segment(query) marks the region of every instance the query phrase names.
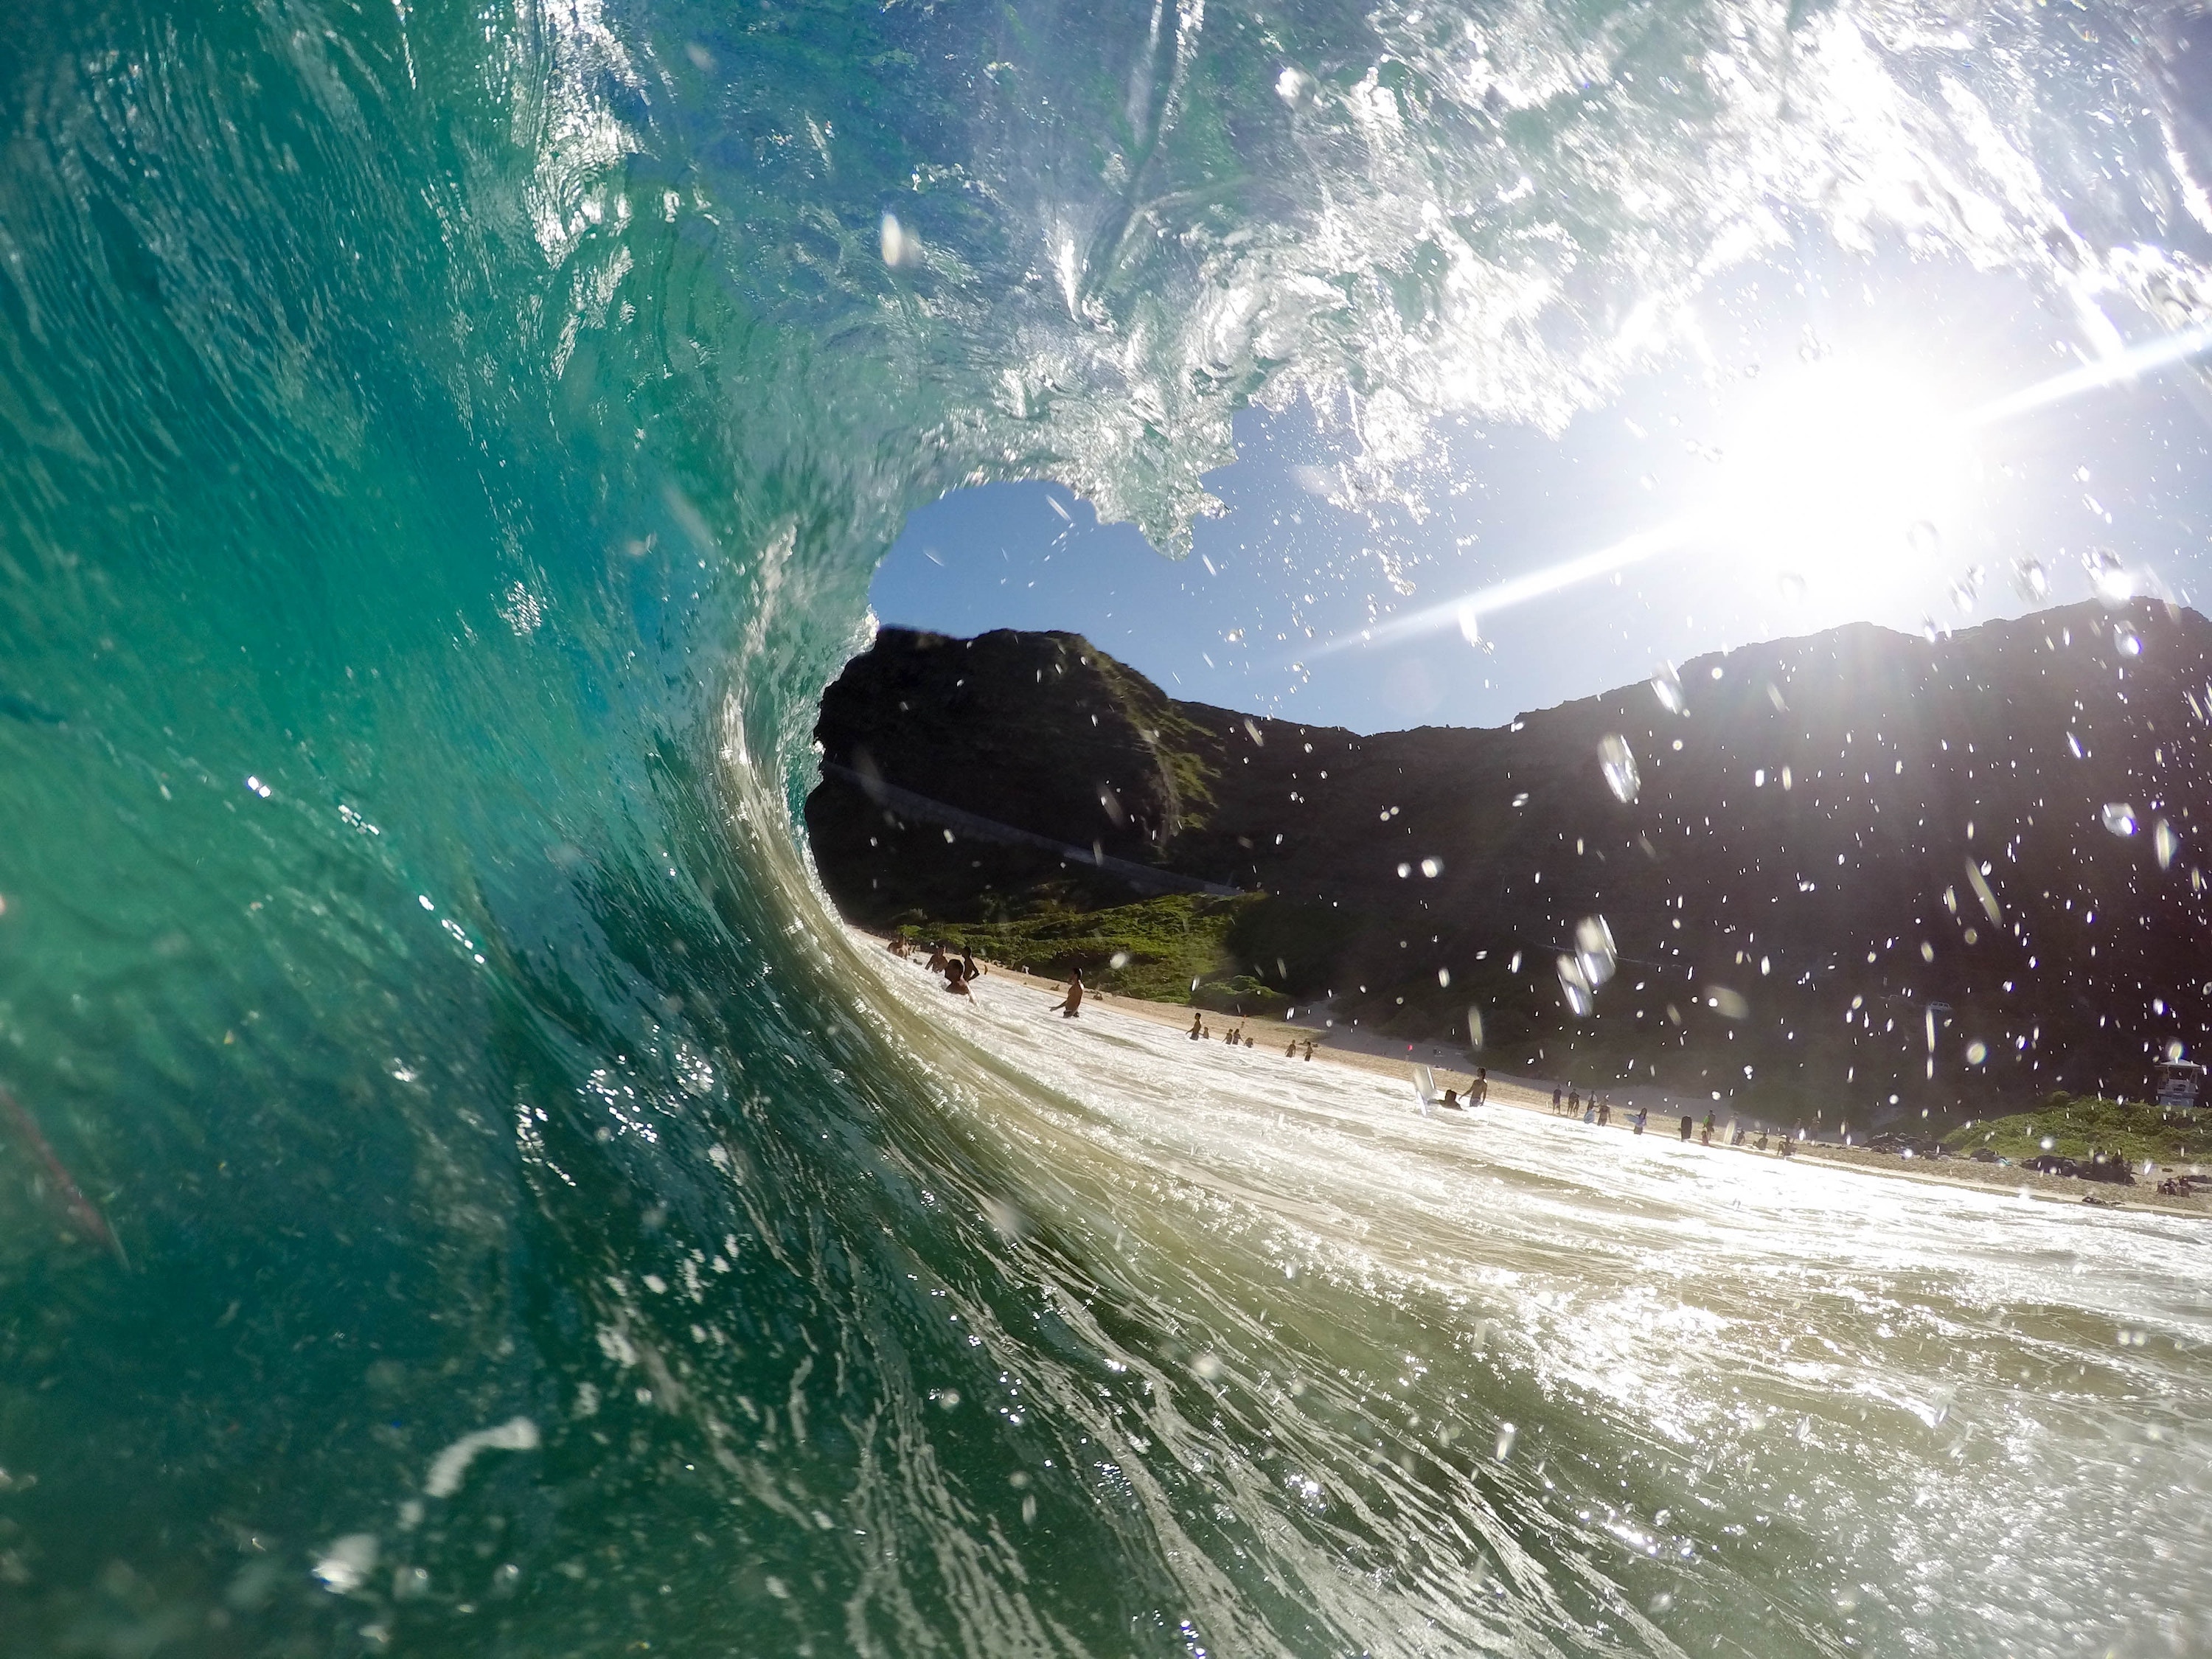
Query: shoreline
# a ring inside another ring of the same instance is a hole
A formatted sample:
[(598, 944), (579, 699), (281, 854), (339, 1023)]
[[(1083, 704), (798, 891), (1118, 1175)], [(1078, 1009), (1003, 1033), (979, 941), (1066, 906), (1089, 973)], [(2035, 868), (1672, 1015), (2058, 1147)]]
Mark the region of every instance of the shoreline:
[[(2106, 1186), (2007, 1165), (1977, 1164), (1968, 1159), (1918, 1160), (1821, 1141), (1799, 1141), (1788, 1162), (1820, 1164), (1896, 1179), (2094, 1209), (2212, 1218), (2212, 1193), (2182, 1198), (2160, 1196), (2152, 1188)], [(1356, 1047), (1342, 1040), (1352, 1033), (1334, 1027), (1318, 1028), (1261, 1016), (1204, 1014), (1220, 1042), (1219, 1031), (1233, 1022), (1255, 1039), (1251, 1055), (1304, 1065), (1270, 1048), (1270, 1042), (1313, 1042), (1313, 1060), (1398, 1079), (1410, 1086), (1409, 1066), (1428, 1066), (1440, 1087), (1465, 1091), (1473, 1080), (1473, 1066), (1439, 1043), (1396, 1044), (1362, 1033)], [(1549, 1116), (1551, 1083), (1492, 1070), (1486, 1108), (1503, 1106)], [(1185, 1031), (1195, 1008), (1086, 988), (1084, 1001)], [(978, 957), (990, 976), (1018, 982), (1049, 997), (1064, 994), (1066, 984)], [(1716, 1144), (1704, 1151), (1782, 1162), (1778, 1152)], [(887, 954), (888, 938), (848, 923), (847, 933), (866, 948)], [(1632, 1133), (1624, 1106), (1607, 1131)], [(1677, 1126), (1653, 1124), (1645, 1134), (1678, 1136)], [(1662, 1092), (1635, 1085), (1635, 1094), (1673, 1101)], [(1376, 1051), (1393, 1045), (1407, 1048), (1403, 1054)]]

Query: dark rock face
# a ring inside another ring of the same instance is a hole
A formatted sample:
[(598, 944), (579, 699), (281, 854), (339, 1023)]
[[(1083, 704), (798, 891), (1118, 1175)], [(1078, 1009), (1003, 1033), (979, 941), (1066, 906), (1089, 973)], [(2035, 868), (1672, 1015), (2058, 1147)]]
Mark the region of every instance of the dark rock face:
[[(1336, 915), (1324, 949), (1251, 964), (1255, 975), (1303, 999), (1334, 992), (1336, 1014), (1407, 1035), (1466, 1036), (1472, 1008), (1497, 1061), (1713, 1092), (1774, 1116), (1978, 1111), (2063, 1086), (2138, 1094), (2169, 1042), (2196, 1045), (2212, 1016), (2212, 919), (2196, 842), (2206, 814), (2212, 625), (2191, 611), (2072, 606), (1927, 641), (1866, 626), (1744, 648), (1683, 667), (1677, 713), (1646, 683), (1524, 716), (1504, 730), (1428, 729), (1364, 736), (1178, 702), (1073, 635), (997, 633), (964, 642), (889, 629), (825, 696), (819, 733), (827, 757), (990, 818)], [(981, 844), (905, 820), (833, 775), (807, 804), (817, 860), (832, 895), (858, 919), (980, 917), (1045, 891), (1077, 908), (1126, 902), (1127, 890), (1045, 854)], [(1581, 1017), (1558, 971), (1585, 918), (1603, 918), (1619, 959)], [(1599, 754), (1606, 738), (1624, 739), (1639, 781), (1629, 800), (1609, 786)]]

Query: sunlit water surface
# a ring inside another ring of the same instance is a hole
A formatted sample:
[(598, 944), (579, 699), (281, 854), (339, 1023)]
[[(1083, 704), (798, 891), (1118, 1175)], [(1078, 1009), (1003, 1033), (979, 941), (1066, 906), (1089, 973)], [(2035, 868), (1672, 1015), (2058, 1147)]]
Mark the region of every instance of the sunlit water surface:
[[(951, 1028), (1043, 1089), (981, 1094), (961, 1107), (1053, 1171), (1036, 1217), (1057, 1236), (1079, 1231), (1100, 1274), (1170, 1326), (1143, 1357), (1155, 1385), (1132, 1395), (1092, 1453), (1100, 1468), (1166, 1452), (1232, 1505), (1241, 1481), (1296, 1492), (1310, 1535), (1272, 1534), (1322, 1605), (1343, 1597), (1376, 1650), (1447, 1650), (1459, 1638), (1531, 1634), (1563, 1601), (1627, 1646), (1691, 1651), (2026, 1654), (2198, 1652), (2212, 1632), (2207, 1524), (2212, 1236), (2195, 1219), (2103, 1212), (1629, 1134), (1507, 1107), (1423, 1118), (1410, 1086), (1367, 1072), (1206, 1040), (1093, 1001), (1071, 1022), (1032, 988), (986, 976), (963, 1006), (915, 967), (884, 959), (875, 971), (915, 1018)], [(1222, 1443), (1221, 1412), (1262, 1427), (1263, 1450)]]

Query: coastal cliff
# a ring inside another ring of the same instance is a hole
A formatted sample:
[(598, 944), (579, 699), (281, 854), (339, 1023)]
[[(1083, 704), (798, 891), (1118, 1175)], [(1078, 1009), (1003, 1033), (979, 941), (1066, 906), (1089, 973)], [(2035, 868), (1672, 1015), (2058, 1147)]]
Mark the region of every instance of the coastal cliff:
[(1364, 735), (1178, 701), (1073, 634), (997, 632), (965, 641), (888, 628), (824, 695), (818, 732), (825, 771), (805, 810), (816, 861), (832, 898), (855, 921), (953, 933), (1058, 973), (1077, 966), (1136, 993), (1276, 1012), (1293, 1006), (1409, 1038), (1480, 1039), (1494, 1062), (1602, 1083), (1634, 1078), (1773, 1114), (1957, 1119), (2067, 1089), (2139, 1095), (2171, 1042), (2195, 1047), (2212, 1017), (2212, 910), (2198, 867), (2212, 688), (2212, 623), (2186, 609), (2069, 607), (1925, 640), (1864, 625), (1746, 647), (1488, 729), (1429, 728)]

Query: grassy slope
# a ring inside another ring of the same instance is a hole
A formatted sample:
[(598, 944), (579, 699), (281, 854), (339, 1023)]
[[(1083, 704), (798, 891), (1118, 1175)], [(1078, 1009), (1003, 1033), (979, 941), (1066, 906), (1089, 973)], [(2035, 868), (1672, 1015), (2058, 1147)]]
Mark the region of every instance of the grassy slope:
[[(1078, 911), (1051, 906), (1019, 918), (993, 922), (908, 924), (897, 931), (920, 943), (936, 939), (994, 960), (1056, 978), (1079, 969), (1093, 988), (1164, 1002), (1223, 1006), (1241, 1002), (1243, 1012), (1258, 1013), (1287, 1005), (1287, 997), (1240, 972), (1231, 949), (1231, 935), (1246, 913), (1266, 902), (1262, 895), (1226, 899), (1190, 895), (1170, 895), (1102, 910)], [(1119, 968), (1112, 965), (1117, 955), (1127, 958)]]
[(2045, 1152), (2079, 1159), (2099, 1149), (2124, 1155), (2138, 1169), (2147, 1159), (2167, 1165), (2212, 1161), (2212, 1123), (2167, 1125), (2155, 1106), (2138, 1103), (2122, 1104), (2107, 1099), (2055, 1094), (2033, 1112), (1980, 1121), (1954, 1131), (1944, 1139), (1955, 1152), (1966, 1153), (1984, 1146), (2016, 1163)]

